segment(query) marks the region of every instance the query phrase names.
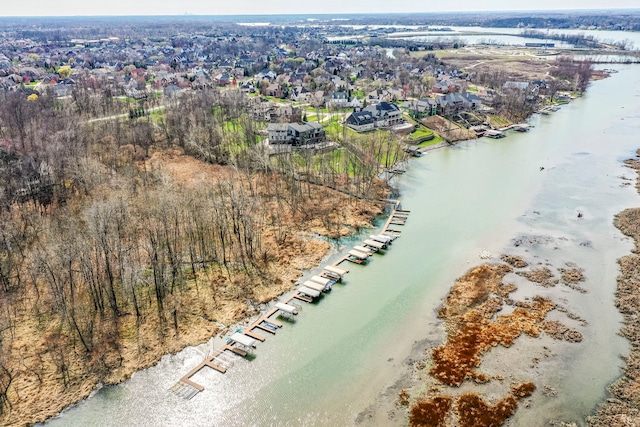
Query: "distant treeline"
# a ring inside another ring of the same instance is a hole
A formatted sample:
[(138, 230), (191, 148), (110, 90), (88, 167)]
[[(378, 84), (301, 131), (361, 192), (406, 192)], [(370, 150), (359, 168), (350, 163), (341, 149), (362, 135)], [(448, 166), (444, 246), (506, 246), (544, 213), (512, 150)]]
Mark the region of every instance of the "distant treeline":
[(549, 33), (537, 30), (526, 29), (521, 34), (522, 37), (526, 37), (540, 39), (546, 39), (559, 40), (580, 48), (597, 48), (602, 47), (603, 43), (608, 45), (612, 45), (622, 50), (633, 49), (633, 44), (630, 40), (612, 41), (601, 41), (592, 35), (578, 34), (567, 34)]
[[(64, 41), (63, 35), (71, 32), (75, 33), (74, 37), (95, 38), (114, 36), (123, 37), (146, 36), (166, 33), (174, 36), (176, 28), (189, 29), (189, 33), (207, 32), (214, 28), (217, 34), (242, 33), (252, 29), (235, 25), (241, 22), (261, 22), (275, 24), (272, 29), (288, 24), (297, 26), (311, 18), (319, 31), (328, 26), (338, 29), (340, 25), (348, 24), (359, 25), (389, 25), (408, 26), (422, 25), (426, 26), (443, 25), (546, 29), (544, 28), (577, 29), (597, 28), (604, 30), (629, 31), (640, 31), (640, 10), (600, 11), (566, 11), (530, 13), (512, 12), (419, 13), (371, 14), (282, 15), (254, 16), (249, 15), (227, 16), (158, 16), (110, 17), (0, 17), (0, 25), (5, 33), (15, 37), (27, 37), (37, 39), (47, 34), (48, 40)], [(312, 27), (303, 27), (308, 31)]]

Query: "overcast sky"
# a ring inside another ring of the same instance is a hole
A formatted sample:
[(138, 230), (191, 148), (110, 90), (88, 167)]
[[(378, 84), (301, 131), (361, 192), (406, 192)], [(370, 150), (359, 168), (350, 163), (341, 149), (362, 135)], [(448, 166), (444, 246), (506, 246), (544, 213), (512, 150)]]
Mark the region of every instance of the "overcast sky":
[(196, 14), (217, 15), (240, 14), (293, 14), (344, 13), (435, 12), (452, 11), (525, 10), (590, 9), (617, 8), (640, 8), (638, 0), (542, 0), (533, 1), (513, 0), (453, 0), (443, 1), (407, 0), (403, 1), (393, 0), (252, 0), (233, 1), (205, 0), (34, 0), (27, 1), (13, 0), (0, 0), (0, 16), (67, 16), (90, 15), (169, 15)]

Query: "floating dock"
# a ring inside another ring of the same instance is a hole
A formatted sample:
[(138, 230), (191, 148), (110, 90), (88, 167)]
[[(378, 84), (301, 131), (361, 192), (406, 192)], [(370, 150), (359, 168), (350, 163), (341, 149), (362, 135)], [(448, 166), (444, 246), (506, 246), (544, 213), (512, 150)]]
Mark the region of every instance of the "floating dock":
[(339, 265), (345, 261), (357, 261), (364, 262), (375, 253), (382, 254), (381, 249), (387, 249), (393, 240), (400, 236), (401, 232), (390, 225), (404, 225), (408, 219), (410, 211), (401, 209), (399, 201), (393, 201), (393, 208), (379, 235), (372, 235), (364, 241), (362, 245), (357, 245), (342, 258), (333, 264), (325, 266), (321, 275), (316, 275), (301, 285), (285, 299), (276, 302), (274, 306), (247, 327), (232, 334), (227, 340), (226, 344), (205, 357), (203, 361), (182, 377), (170, 390), (179, 396), (189, 400), (205, 388), (190, 379), (204, 367), (211, 368), (221, 373), (225, 373), (239, 357), (246, 357), (255, 346), (256, 341), (264, 342), (266, 337), (254, 331), (266, 332), (275, 335), (277, 330), (284, 325), (275, 318), (280, 315), (284, 317), (291, 317), (298, 314), (300, 306), (293, 301), (298, 300), (311, 303), (325, 292), (331, 289), (332, 284), (340, 280), (350, 271)]

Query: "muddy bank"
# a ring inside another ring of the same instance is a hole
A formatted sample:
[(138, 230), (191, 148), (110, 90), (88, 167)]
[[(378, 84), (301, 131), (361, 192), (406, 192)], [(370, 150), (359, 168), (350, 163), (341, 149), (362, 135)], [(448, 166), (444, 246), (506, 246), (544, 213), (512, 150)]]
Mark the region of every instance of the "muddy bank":
[[(411, 381), (400, 381), (395, 385), (396, 397), (393, 418), (398, 419), (401, 412), (406, 415), (411, 426), (492, 426), (501, 425), (522, 406), (533, 405), (529, 398), (535, 393), (553, 393), (545, 383), (538, 383), (534, 369), (542, 358), (551, 357), (555, 352), (551, 349), (554, 342), (581, 342), (583, 337), (581, 332), (566, 325), (557, 318), (567, 317), (569, 325), (577, 317), (549, 298), (535, 296), (536, 290), (552, 285), (569, 283), (575, 285), (584, 280), (581, 269), (573, 264), (551, 269), (538, 265), (531, 266), (529, 261), (520, 256), (502, 255), (502, 261), (474, 267), (456, 281), (438, 311), (438, 317), (442, 319), (446, 335), (446, 342), (425, 344), (426, 357), (408, 362), (412, 367)], [(524, 286), (535, 295), (517, 300), (512, 294)], [(555, 311), (554, 320), (547, 316)]]
[[(630, 354), (623, 358), (626, 363), (621, 377), (608, 388), (612, 396), (601, 405), (594, 416), (588, 417), (587, 421), (590, 426), (609, 427), (636, 426), (640, 425), (640, 302), (640, 208), (630, 208), (617, 215), (614, 221), (615, 226), (624, 234), (632, 238), (636, 245), (633, 253), (619, 259), (620, 273), (618, 277), (615, 304), (623, 316), (623, 325), (620, 332), (631, 344)], [(631, 158), (624, 163), (640, 173), (640, 160)], [(636, 187), (640, 193), (640, 175), (636, 183)], [(640, 150), (636, 153), (640, 156)]]

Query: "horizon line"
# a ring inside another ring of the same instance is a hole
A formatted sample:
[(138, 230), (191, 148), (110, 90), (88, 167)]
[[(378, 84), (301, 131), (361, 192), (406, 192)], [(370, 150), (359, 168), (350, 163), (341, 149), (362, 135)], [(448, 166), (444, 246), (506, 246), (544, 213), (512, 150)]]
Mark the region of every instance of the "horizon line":
[(148, 17), (202, 17), (263, 16), (337, 16), (384, 15), (426, 15), (449, 14), (477, 14), (500, 13), (523, 13), (527, 12), (544, 13), (558, 13), (578, 11), (583, 12), (620, 11), (631, 11), (640, 12), (640, 8), (616, 7), (611, 8), (559, 9), (509, 9), (487, 10), (427, 11), (419, 12), (411, 11), (389, 12), (356, 12), (334, 13), (259, 13), (252, 14), (226, 13), (209, 14), (185, 12), (181, 14), (108, 14), (84, 15), (0, 15), (0, 19), (21, 18), (124, 18), (129, 17), (133, 18)]

